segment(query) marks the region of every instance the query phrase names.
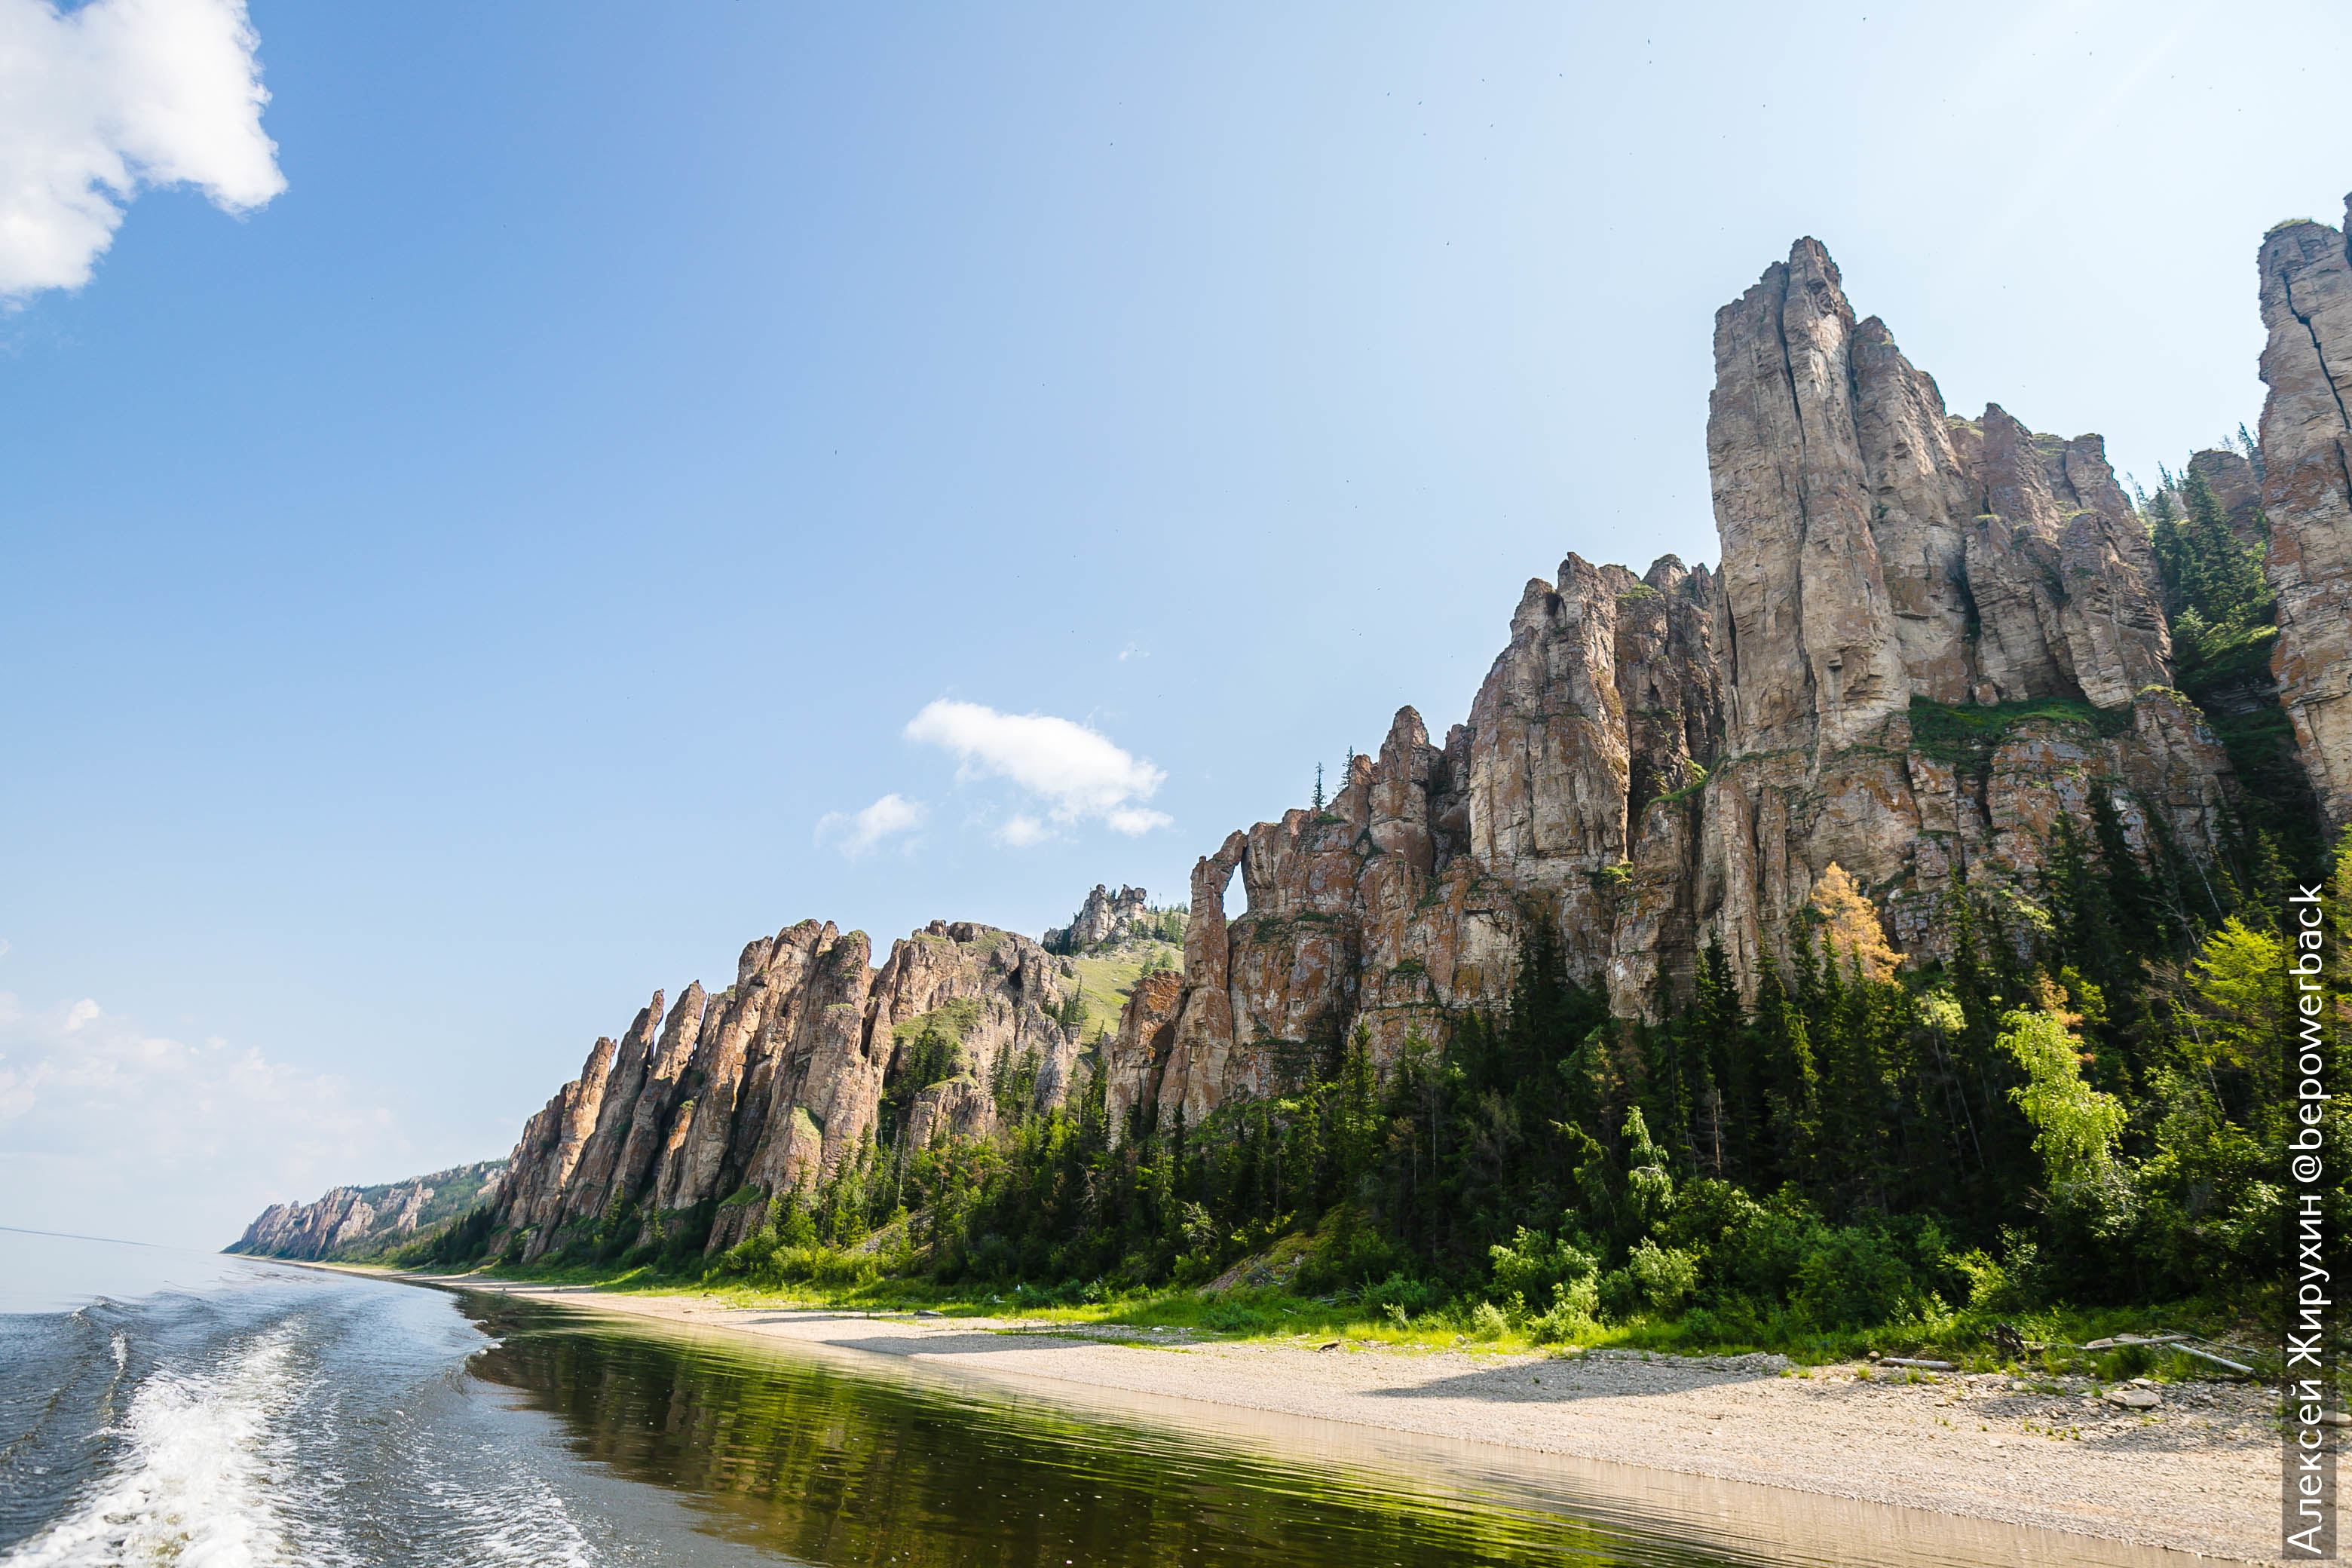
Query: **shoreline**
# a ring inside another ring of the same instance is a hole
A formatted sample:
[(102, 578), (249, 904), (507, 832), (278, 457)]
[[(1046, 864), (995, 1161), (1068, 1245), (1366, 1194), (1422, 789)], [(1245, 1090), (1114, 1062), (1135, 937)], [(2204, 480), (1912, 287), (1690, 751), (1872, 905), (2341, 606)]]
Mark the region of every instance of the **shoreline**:
[(1982, 1375), (1903, 1382), (1840, 1365), (1781, 1373), (1776, 1357), (1685, 1358), (1609, 1350), (1568, 1357), (1473, 1350), (1405, 1351), (1369, 1343), (1206, 1340), (1121, 1326), (731, 1305), (714, 1296), (614, 1293), (593, 1288), (310, 1263), (303, 1265), (400, 1282), (494, 1293), (770, 1343), (905, 1359), (1038, 1394), (1050, 1383), (1100, 1397), (1188, 1402), (1208, 1412), (1345, 1424), (1396, 1437), (1469, 1444), (1525, 1458), (1580, 1461), (2063, 1533), (2076, 1539), (2240, 1561), (2273, 1562), (2278, 1456), (2268, 1401), (2256, 1390), (2223, 1384), (2174, 1384), (2160, 1408), (2141, 1412)]

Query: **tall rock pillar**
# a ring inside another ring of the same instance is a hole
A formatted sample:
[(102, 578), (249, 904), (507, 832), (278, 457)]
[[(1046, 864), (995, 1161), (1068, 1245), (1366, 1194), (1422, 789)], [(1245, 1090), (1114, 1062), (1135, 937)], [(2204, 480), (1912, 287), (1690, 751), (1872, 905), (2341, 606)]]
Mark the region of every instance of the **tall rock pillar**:
[(2272, 530), (2266, 571), (2278, 600), (2279, 634), (2273, 671), (2305, 767), (2331, 830), (2352, 824), (2352, 261), (2347, 260), (2347, 230), (2352, 230), (2352, 197), (2347, 197), (2345, 230), (2313, 222), (2283, 225), (2265, 237), (2259, 253), (2261, 310), (2268, 338), (2259, 366), (2269, 391), (2262, 416), (2263, 502)]

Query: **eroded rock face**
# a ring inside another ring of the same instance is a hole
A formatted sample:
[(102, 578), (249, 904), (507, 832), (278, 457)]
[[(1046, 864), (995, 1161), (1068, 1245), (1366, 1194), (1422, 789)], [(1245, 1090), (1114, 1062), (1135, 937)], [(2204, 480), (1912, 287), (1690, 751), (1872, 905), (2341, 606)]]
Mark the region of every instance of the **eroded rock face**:
[(943, 1130), (968, 1136), (992, 1126), (999, 1076), (1032, 1067), (1036, 1104), (1058, 1104), (1071, 1089), (1079, 1043), (1055, 1015), (1075, 983), (1034, 941), (990, 927), (940, 921), (897, 942), (877, 970), (866, 935), (811, 920), (745, 946), (733, 985), (711, 997), (694, 983), (667, 1012), (658, 991), (618, 1042), (600, 1039), (577, 1078), (527, 1124), (497, 1206), (497, 1224), (520, 1237), (526, 1260), (580, 1235), (654, 1237), (717, 1204), (708, 1246), (723, 1249), (763, 1223), (769, 1197), (817, 1179), (874, 1136), (886, 1087), (927, 1030), (953, 1047), (948, 1077), (916, 1086), (907, 1125), (889, 1133), (920, 1142)]
[[(2170, 645), (2151, 553), (2095, 437), (2038, 435), (1997, 405), (1958, 418), (1879, 320), (1856, 317), (1827, 251), (1805, 239), (1717, 317), (1707, 447), (1723, 564), (1715, 572), (1663, 557), (1643, 575), (1570, 555), (1553, 576), (1528, 581), (1468, 715), (1437, 743), (1414, 709), (1400, 709), (1376, 753), (1356, 757), (1328, 804), (1234, 832), (1193, 868), (1182, 970), (1139, 983), (1098, 1064), (1111, 1124), (1190, 1122), (1328, 1070), (1354, 1035), (1385, 1070), (1416, 1034), (1442, 1044), (1465, 1009), (1497, 1010), (1538, 938), (1620, 1016), (1654, 1013), (1685, 994), (1705, 948), (1719, 944), (1746, 989), (1785, 956), (1794, 919), (1833, 861), (1858, 880), (1907, 962), (1949, 956), (1951, 892), (2032, 893), (2055, 820), (2108, 795), (2138, 852), (2210, 858), (2236, 784), (2202, 715), (2171, 690)], [(1035, 1068), (1034, 1104), (1066, 1101), (1088, 1067), (1056, 1015), (1074, 979), (1038, 944), (990, 928), (933, 922), (872, 969), (866, 938), (810, 921), (750, 944), (727, 991), (653, 1002), (528, 1124), (501, 1197), (500, 1218), (535, 1251), (633, 1215), (643, 1234), (716, 1205), (709, 1246), (725, 1247), (762, 1222), (770, 1197), (832, 1167), (877, 1131), (877, 1106), (919, 1042), (945, 1076), (909, 1088), (904, 1138), (987, 1131), (1008, 1069)], [(2282, 614), (2279, 668), (2305, 750), (2340, 820), (2352, 803), (2352, 574), (2346, 539), (2352, 493), (2343, 377), (2352, 357), (2352, 279), (2339, 230), (2302, 224), (2265, 241), (2263, 483)], [(1108, 941), (1143, 912), (1141, 889), (1097, 888), (1055, 946)], [(2197, 468), (2235, 518), (2255, 466), (2208, 452)], [(1238, 874), (1248, 907), (1229, 921), (1223, 900)]]
[(1141, 923), (1146, 918), (1148, 900), (1144, 889), (1125, 886), (1114, 896), (1104, 884), (1096, 885), (1068, 926), (1047, 930), (1042, 943), (1049, 952), (1070, 953), (1112, 941)]
[(1157, 1100), (1167, 1064), (1173, 1054), (1177, 1019), (1181, 997), (1181, 981), (1177, 973), (1161, 969), (1140, 977), (1122, 1008), (1119, 1027), (1104, 1052), (1106, 1106), (1111, 1125), (1123, 1128), (1139, 1104), (1146, 1116), (1157, 1115)]
[[(2032, 885), (2058, 810), (2086, 817), (2095, 789), (2112, 792), (2136, 845), (2152, 844), (2151, 813), (2189, 854), (2211, 853), (2231, 785), (2226, 758), (2199, 715), (2170, 692), (2169, 641), (2154, 561), (2097, 437), (2037, 435), (1998, 405), (1959, 420), (1877, 319), (1857, 319), (1827, 252), (1807, 239), (1717, 317), (1707, 443), (1724, 563), (1717, 574), (1665, 557), (1642, 576), (1570, 555), (1555, 578), (1529, 581), (1467, 721), (1433, 747), (1418, 713), (1402, 710), (1376, 757), (1360, 757), (1329, 804), (1237, 832), (1195, 868), (1184, 973), (1176, 996), (1137, 994), (1107, 1068), (1110, 1103), (1194, 1121), (1233, 1098), (1278, 1092), (1360, 1029), (1385, 1067), (1414, 1031), (1441, 1041), (1463, 1007), (1498, 1007), (1533, 935), (1548, 931), (1571, 975), (1630, 1016), (1685, 993), (1705, 945), (1719, 942), (1746, 986), (1783, 953), (1791, 922), (1832, 860), (1863, 880), (1907, 955), (1948, 956), (1945, 896), (1957, 883)], [(2055, 702), (1976, 748), (1914, 743), (1914, 699), (1948, 706)], [(1227, 922), (1221, 900), (1238, 870), (1248, 912)]]
[(265, 1210), (226, 1252), (304, 1260), (377, 1256), (453, 1217), (485, 1195), (496, 1194), (509, 1163), (502, 1159), (471, 1163), (381, 1186), (334, 1188), (311, 1204), (278, 1204)]
[[(2332, 829), (2352, 823), (2352, 262), (2347, 262), (2346, 231), (2314, 222), (2284, 225), (2266, 237), (2259, 253), (2262, 314), (2269, 336), (2259, 364), (2268, 393), (2262, 418), (2263, 505), (2270, 522), (2267, 575), (2278, 598), (2279, 637), (2272, 665), (2280, 697), (2294, 726), (2301, 758)], [(2352, 197), (2347, 197), (2347, 227), (2352, 229)]]

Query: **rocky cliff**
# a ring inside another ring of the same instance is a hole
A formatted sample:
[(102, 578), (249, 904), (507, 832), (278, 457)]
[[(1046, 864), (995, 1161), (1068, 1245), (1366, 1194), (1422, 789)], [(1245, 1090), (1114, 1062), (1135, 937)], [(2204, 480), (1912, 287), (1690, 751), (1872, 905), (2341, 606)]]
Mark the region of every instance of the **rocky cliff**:
[[(2038, 434), (1997, 405), (1961, 417), (1876, 318), (1857, 318), (1827, 251), (1804, 239), (1716, 318), (1706, 445), (1723, 560), (1715, 572), (1664, 556), (1641, 574), (1570, 556), (1521, 591), (1501, 650), (1462, 721), (1436, 741), (1409, 707), (1325, 803), (1234, 832), (1193, 867), (1181, 973), (1135, 965), (1115, 986), (1098, 951), (1148, 915), (1141, 889), (1097, 888), (1047, 946), (989, 927), (938, 922), (896, 943), (877, 969), (865, 934), (808, 921), (748, 945), (726, 990), (654, 997), (527, 1125), (494, 1200), (496, 1227), (523, 1258), (582, 1239), (605, 1248), (681, 1237), (720, 1249), (758, 1227), (773, 1200), (875, 1142), (895, 1148), (990, 1130), (1003, 1110), (1069, 1103), (1096, 1072), (1114, 1135), (1134, 1117), (1198, 1123), (1231, 1100), (1275, 1093), (1328, 1062), (1359, 1031), (1383, 1068), (1417, 1035), (1442, 1045), (1467, 1009), (1498, 1009), (1538, 943), (1621, 1016), (1655, 1015), (1687, 994), (1703, 952), (1717, 947), (1744, 990), (1785, 959), (1801, 911), (1834, 864), (1857, 881), (1905, 963), (1951, 957), (1961, 909), (2016, 938), (2060, 813), (2086, 821), (2104, 799), (2161, 897), (2189, 898), (2238, 830), (2242, 785), (2203, 711), (2177, 690), (2163, 592), (2146, 536), (2095, 437)], [(2260, 252), (2269, 400), (2253, 458), (2216, 448), (2191, 460), (2243, 539), (2265, 538), (2281, 606), (2275, 694), (2252, 677), (2230, 688), (2242, 706), (2284, 703), (2306, 767), (2336, 822), (2352, 814), (2352, 279), (2342, 231), (2308, 222), (2273, 230)], [(1126, 1003), (1098, 1054), (1081, 1048), (1082, 974)], [(271, 1213), (256, 1233), (330, 1236), (341, 1221)], [(1238, 874), (1247, 909), (1229, 921), (1223, 900)]]
[(508, 1164), (504, 1159), (471, 1163), (386, 1185), (334, 1188), (311, 1204), (280, 1204), (266, 1209), (227, 1252), (305, 1260), (373, 1257), (448, 1223), (477, 1204), (495, 1198)]
[[(574, 1238), (626, 1245), (709, 1226), (708, 1246), (718, 1250), (758, 1228), (770, 1198), (815, 1178), (870, 1138), (923, 1145), (940, 1131), (972, 1136), (992, 1129), (999, 1085), (1021, 1081), (1032, 1107), (1059, 1105), (1073, 1089), (1079, 1054), (1078, 1028), (1060, 1016), (1076, 984), (1071, 966), (1027, 938), (985, 926), (939, 921), (896, 942), (877, 970), (866, 935), (809, 920), (746, 945), (731, 985), (714, 996), (689, 984), (672, 1007), (657, 991), (619, 1039), (599, 1038), (581, 1069), (526, 1125), (496, 1203), (496, 1225), (527, 1261)], [(902, 1112), (886, 1122), (886, 1085), (903, 1084)], [(927, 1083), (904, 1082), (919, 1059)]]
[[(1360, 757), (1331, 804), (1237, 832), (1196, 866), (1182, 980), (1136, 991), (1109, 1059), (1108, 1100), (1195, 1121), (1226, 1100), (1276, 1090), (1287, 1071), (1360, 1027), (1382, 1064), (1415, 1032), (1441, 1041), (1459, 1009), (1497, 1005), (1531, 937), (1545, 931), (1573, 977), (1630, 1016), (1685, 992), (1703, 946), (1718, 942), (1745, 987), (1780, 956), (1815, 880), (1834, 862), (1862, 880), (1909, 961), (1951, 953), (1950, 895), (2031, 889), (2058, 811), (2087, 818), (2095, 791), (2114, 799), (2139, 853), (2193, 864), (2214, 852), (2235, 784), (2203, 715), (2174, 690), (2159, 581), (2142, 529), (2094, 437), (2037, 435), (1998, 405), (1960, 418), (1875, 318), (1857, 320), (1827, 251), (1807, 239), (1717, 317), (1707, 445), (1723, 561), (1718, 574), (1663, 558), (1642, 575), (1569, 556), (1555, 577), (1528, 582), (1469, 718), (1433, 745), (1417, 712), (1402, 710), (1376, 757)], [(1248, 912), (1227, 922), (1222, 900), (1238, 870)]]
[(1114, 896), (1104, 884), (1095, 886), (1068, 926), (1047, 930), (1041, 944), (1051, 953), (1071, 953), (1115, 941), (1145, 926), (1148, 921), (1148, 896), (1142, 888), (1124, 887)]
[(2259, 364), (2268, 393), (2261, 421), (2262, 503), (2270, 523), (2268, 575), (2278, 598), (2279, 635), (2273, 672), (2296, 735), (2301, 757), (2331, 828), (2352, 823), (2352, 261), (2347, 261), (2347, 233), (2352, 231), (2352, 196), (2347, 196), (2345, 229), (2308, 221), (2281, 225), (2265, 237), (2258, 257), (2263, 321), (2269, 336)]

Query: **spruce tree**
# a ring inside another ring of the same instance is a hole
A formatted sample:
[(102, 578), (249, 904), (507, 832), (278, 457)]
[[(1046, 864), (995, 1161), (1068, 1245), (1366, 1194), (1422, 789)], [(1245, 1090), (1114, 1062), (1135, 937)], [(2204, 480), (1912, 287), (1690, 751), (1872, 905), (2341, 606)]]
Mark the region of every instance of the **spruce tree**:
[(1750, 1024), (1751, 1050), (1763, 1094), (1769, 1152), (1759, 1163), (1759, 1184), (1769, 1188), (1784, 1181), (1810, 1179), (1817, 1127), (1818, 1094), (1817, 1076), (1804, 1016), (1784, 984), (1775, 963), (1766, 960), (1759, 984), (1757, 1006)]
[(2183, 496), (2189, 516), (2188, 548), (2193, 561), (2195, 607), (2216, 627), (2236, 629), (2266, 624), (2274, 614), (2274, 602), (2257, 551), (2240, 543), (2229, 525), (2225, 512), (2201, 473), (2191, 468), (2183, 478)]
[(2092, 793), (2093, 835), (2105, 887), (2104, 904), (2111, 915), (2126, 962), (2135, 972), (2139, 961), (2163, 955), (2169, 946), (2168, 922), (2157, 884), (2132, 848), (2119, 812), (2111, 795), (2102, 787)]
[(1762, 1123), (1759, 1113), (1761, 1090), (1753, 1070), (1747, 1021), (1736, 978), (1717, 940), (1710, 939), (1698, 969), (1691, 1022), (1696, 1047), (1707, 1063), (1709, 1083), (1716, 1095), (1710, 1155), (1718, 1167), (1715, 1173), (1735, 1179), (1749, 1175), (1756, 1137)]

